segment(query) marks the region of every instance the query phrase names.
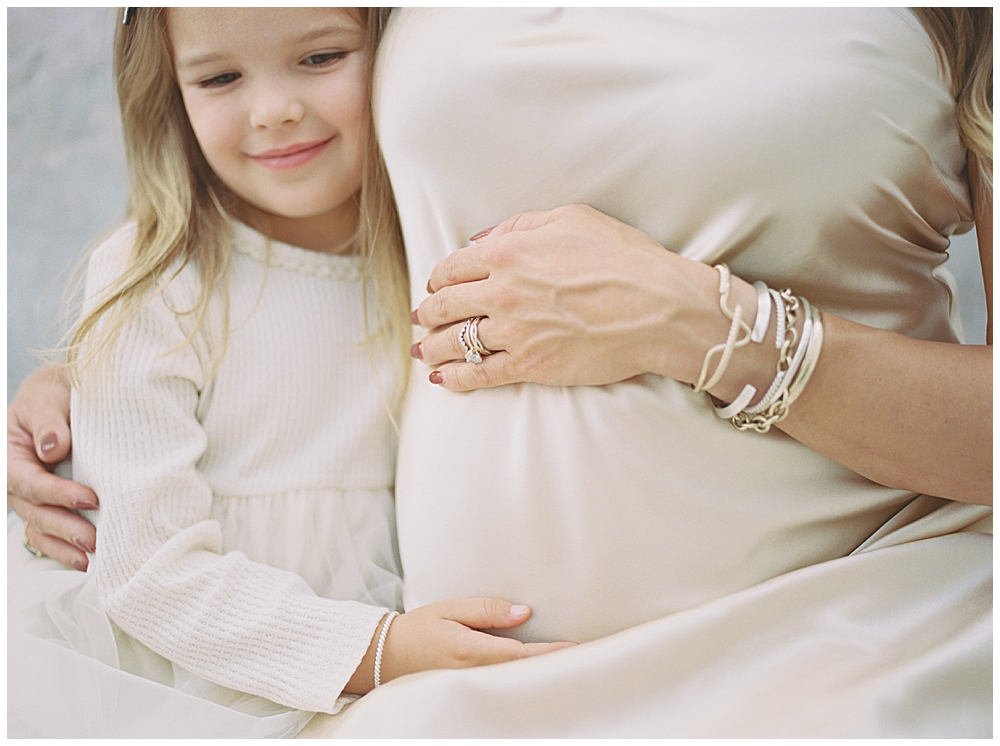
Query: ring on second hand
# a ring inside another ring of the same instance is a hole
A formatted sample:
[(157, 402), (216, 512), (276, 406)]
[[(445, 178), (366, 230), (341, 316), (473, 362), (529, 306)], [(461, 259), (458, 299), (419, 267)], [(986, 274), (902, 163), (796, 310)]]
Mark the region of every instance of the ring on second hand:
[(492, 354), (480, 341), (478, 333), (478, 325), (483, 316), (477, 316), (466, 320), (459, 333), (459, 341), (465, 353), (465, 360), (470, 363), (477, 364), (481, 364), (483, 356)]
[(25, 548), (35, 557), (39, 559), (46, 557), (46, 555), (38, 549), (31, 545), (28, 539), (27, 532), (27, 528), (26, 526), (22, 541)]

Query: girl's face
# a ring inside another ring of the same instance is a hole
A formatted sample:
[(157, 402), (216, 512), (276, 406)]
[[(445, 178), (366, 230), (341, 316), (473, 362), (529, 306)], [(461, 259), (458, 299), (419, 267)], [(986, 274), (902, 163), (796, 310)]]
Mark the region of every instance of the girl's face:
[(367, 132), (367, 62), (364, 27), (346, 10), (310, 8), (173, 8), (169, 13), (167, 25), (178, 83), (192, 128), (207, 162), (223, 183), (245, 203), (242, 218), (273, 237), (318, 250), (329, 249), (347, 239), (355, 229), (357, 218), (356, 194), (360, 187)]

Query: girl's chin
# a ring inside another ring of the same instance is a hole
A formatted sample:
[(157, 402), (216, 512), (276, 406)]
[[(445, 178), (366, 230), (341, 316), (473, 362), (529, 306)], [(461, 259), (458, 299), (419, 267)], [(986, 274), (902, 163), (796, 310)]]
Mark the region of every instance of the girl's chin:
[(243, 199), (236, 213), (236, 217), (251, 226), (257, 228), (259, 223), (263, 225), (288, 222), (298, 224), (299, 229), (309, 229), (311, 224), (317, 227), (336, 225), (345, 220), (356, 220), (358, 209), (357, 195), (353, 194), (344, 199), (315, 201), (315, 195), (311, 194), (312, 199), (305, 198), (301, 200), (282, 200), (281, 202), (253, 203)]

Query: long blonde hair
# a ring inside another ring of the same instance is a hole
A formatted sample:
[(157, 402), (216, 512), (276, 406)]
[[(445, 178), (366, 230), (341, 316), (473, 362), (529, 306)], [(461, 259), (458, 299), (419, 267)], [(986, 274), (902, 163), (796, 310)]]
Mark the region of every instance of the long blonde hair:
[(992, 44), (993, 7), (965, 8), (914, 8), (913, 11), (933, 41), (940, 61), (950, 75), (952, 92), (956, 101), (956, 114), (959, 132), (963, 145), (975, 156), (980, 168), (980, 174), (990, 195), (992, 195), (992, 91), (993, 67)]
[[(120, 331), (190, 262), (197, 268), (201, 282), (200, 294), (192, 308), (174, 310), (193, 319), (182, 347), (204, 328), (214, 293), (222, 297), (225, 314), (214, 347), (207, 376), (217, 369), (228, 340), (228, 302), (227, 285), (232, 239), (228, 215), (233, 214), (237, 200), (213, 172), (203, 156), (188, 119), (174, 73), (165, 8), (137, 8), (129, 24), (118, 24), (114, 44), (114, 69), (130, 183), (129, 218), (137, 224), (136, 235), (128, 266), (73, 328), (65, 356), (70, 379), (78, 386), (82, 369), (105, 356)], [(411, 335), (407, 270), (396, 208), (370, 116), (367, 149), (362, 176), (359, 235), (365, 298), (372, 292), (384, 318), (370, 339), (387, 335), (395, 342), (401, 375), (405, 377)], [(374, 54), (386, 25), (389, 8), (360, 9), (360, 19), (366, 27), (370, 82)], [(398, 405), (403, 388), (393, 397)]]

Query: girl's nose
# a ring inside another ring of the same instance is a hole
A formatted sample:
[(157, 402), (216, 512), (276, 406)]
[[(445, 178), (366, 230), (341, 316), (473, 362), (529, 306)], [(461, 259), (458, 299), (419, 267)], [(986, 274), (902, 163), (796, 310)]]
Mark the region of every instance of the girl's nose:
[(253, 128), (258, 129), (276, 128), (286, 124), (300, 122), (305, 113), (305, 108), (298, 98), (277, 86), (268, 86), (255, 96), (251, 106), (250, 117), (250, 123)]

